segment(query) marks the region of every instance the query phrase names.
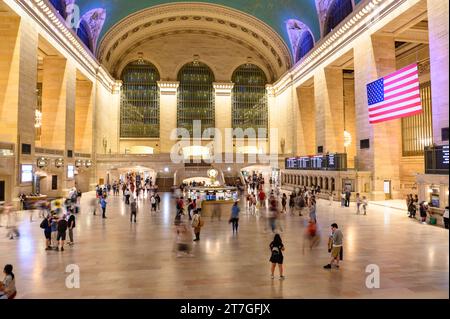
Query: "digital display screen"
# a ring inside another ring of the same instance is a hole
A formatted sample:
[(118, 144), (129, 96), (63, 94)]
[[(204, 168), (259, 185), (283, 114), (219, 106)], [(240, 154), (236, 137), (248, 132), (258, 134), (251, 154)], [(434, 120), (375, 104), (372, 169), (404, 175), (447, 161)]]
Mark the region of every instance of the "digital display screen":
[(21, 165), (21, 182), (23, 183), (32, 182), (33, 180), (33, 165)]
[(301, 157), (298, 159), (298, 163), (299, 169), (309, 169), (311, 166), (311, 161), (310, 157)]
[(448, 169), (449, 167), (449, 145), (444, 145), (446, 146), (442, 146), (442, 151), (440, 152), (438, 151), (436, 155), (437, 155), (437, 168), (440, 169)]
[(290, 158), (286, 159), (286, 169), (298, 169), (299, 167), (298, 168), (298, 163), (297, 158)]
[(337, 154), (333, 154), (310, 156), (305, 156), (294, 158), (286, 158), (286, 169), (311, 170), (324, 170), (339, 171), (343, 171), (347, 170), (347, 154), (335, 153)]
[(67, 168), (67, 175), (68, 179), (73, 179), (74, 177), (74, 166), (72, 165), (68, 165)]
[(425, 160), (426, 174), (447, 174), (449, 169), (449, 145), (441, 145), (443, 146), (438, 146), (427, 148), (425, 150)]
[(324, 167), (323, 158), (325, 157), (321, 156), (314, 156), (312, 159), (312, 169), (320, 170)]

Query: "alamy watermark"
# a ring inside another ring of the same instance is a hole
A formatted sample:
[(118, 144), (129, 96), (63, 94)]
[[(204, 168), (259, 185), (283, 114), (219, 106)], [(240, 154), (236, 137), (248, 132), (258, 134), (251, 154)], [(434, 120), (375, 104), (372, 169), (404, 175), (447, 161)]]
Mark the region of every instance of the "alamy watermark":
[(366, 277), (366, 281), (365, 283), (367, 288), (370, 289), (379, 289), (380, 287), (380, 269), (378, 265), (374, 264), (369, 264), (366, 268), (365, 272), (370, 274)]
[(71, 289), (79, 289), (80, 287), (80, 269), (78, 265), (74, 264), (71, 264), (66, 266), (66, 273), (70, 273), (69, 274), (66, 278), (65, 282), (66, 288)]
[[(201, 150), (191, 158), (195, 162), (203, 161), (210, 164), (232, 163), (245, 164), (266, 164), (276, 168), (278, 167), (278, 148), (279, 140), (277, 128), (272, 128), (268, 131), (262, 128), (256, 130), (252, 128), (248, 128), (244, 130), (241, 128), (225, 128), (223, 131), (217, 128), (213, 128), (205, 129), (202, 133), (201, 120), (194, 120), (193, 125), (192, 137), (188, 130), (184, 128), (176, 128), (171, 131), (170, 139), (176, 142), (171, 149), (170, 156), (173, 163), (179, 164), (186, 160), (186, 155), (185, 150), (190, 149), (196, 149)], [(202, 152), (202, 150), (207, 150), (207, 152)], [(206, 146), (202, 144), (206, 142)]]

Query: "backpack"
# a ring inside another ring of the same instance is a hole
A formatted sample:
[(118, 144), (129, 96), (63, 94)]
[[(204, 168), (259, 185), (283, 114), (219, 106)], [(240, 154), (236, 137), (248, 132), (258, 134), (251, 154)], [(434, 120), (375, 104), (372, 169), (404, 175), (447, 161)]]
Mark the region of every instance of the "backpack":
[(204, 221), (200, 216), (199, 219), (198, 227), (203, 227), (204, 225)]
[(278, 258), (280, 256), (280, 252), (279, 247), (273, 247), (272, 249), (272, 253), (271, 257), (274, 258)]
[(43, 219), (40, 225), (40, 228), (43, 229), (47, 228), (48, 227), (48, 223), (47, 219)]

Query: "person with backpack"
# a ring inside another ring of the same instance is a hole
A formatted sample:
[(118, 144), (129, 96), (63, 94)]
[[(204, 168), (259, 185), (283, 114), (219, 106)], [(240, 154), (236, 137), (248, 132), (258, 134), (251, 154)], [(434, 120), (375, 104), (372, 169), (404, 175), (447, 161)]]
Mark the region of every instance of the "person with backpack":
[(280, 280), (284, 280), (286, 278), (283, 274), (283, 261), (284, 259), (283, 252), (285, 248), (280, 235), (276, 234), (274, 237), (273, 241), (271, 242), (269, 246), (271, 253), (270, 262), (272, 263), (271, 268), (271, 278), (274, 279), (274, 274), (277, 264), (279, 268)]
[(40, 228), (44, 230), (44, 234), (46, 241), (46, 249), (44, 250), (50, 250), (52, 249), (51, 244), (51, 240), (52, 226), (51, 228), (52, 222), (52, 218), (50, 213), (46, 218), (44, 218), (40, 225)]
[(68, 221), (69, 239), (70, 239), (69, 244), (69, 245), (73, 245), (74, 243), (73, 234), (73, 230), (75, 227), (75, 216), (73, 211), (71, 211), (70, 214)]
[(200, 235), (201, 229), (204, 225), (204, 221), (203, 218), (201, 218), (199, 209), (195, 209), (192, 218), (192, 226), (194, 231), (195, 237), (194, 241), (199, 241), (200, 239)]

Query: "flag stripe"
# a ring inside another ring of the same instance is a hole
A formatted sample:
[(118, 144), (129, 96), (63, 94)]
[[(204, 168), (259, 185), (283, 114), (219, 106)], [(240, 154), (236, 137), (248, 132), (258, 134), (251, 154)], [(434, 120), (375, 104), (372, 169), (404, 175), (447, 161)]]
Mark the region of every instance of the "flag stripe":
[(407, 98), (413, 99), (421, 96), (416, 92), (418, 91), (414, 89), (413, 91), (405, 94), (399, 95), (399, 96), (382, 102), (375, 104), (374, 104), (369, 107), (369, 111), (371, 111), (381, 108), (379, 107), (383, 107), (390, 106), (391, 103), (401, 103), (405, 101), (405, 99), (409, 99)]
[(403, 85), (411, 81), (419, 79), (418, 78), (418, 72), (415, 72), (415, 74), (408, 75), (404, 77), (398, 79), (397, 81), (389, 83), (387, 86), (385, 82), (385, 90), (389, 90), (396, 87)]
[(369, 114), (373, 117), (377, 117), (382, 115), (395, 113), (395, 112), (413, 108), (418, 106), (421, 107), (421, 103), (419, 98), (419, 102), (417, 102), (413, 103), (409, 102), (403, 105), (396, 105), (389, 108), (380, 110), (376, 112), (372, 112)]
[(385, 99), (388, 100), (393, 99), (391, 98), (397, 97), (402, 95), (406, 92), (415, 92), (419, 91), (419, 83), (416, 83), (409, 85), (401, 89), (385, 94)]
[(375, 109), (371, 109), (369, 110), (369, 114), (375, 114), (382, 111), (383, 110), (391, 110), (396, 108), (397, 107), (403, 107), (403, 106), (415, 103), (421, 103), (420, 94), (419, 96), (412, 100), (408, 98), (401, 102), (397, 102), (389, 103), (385, 105), (380, 106)]
[(422, 107), (420, 106), (416, 106), (416, 107), (403, 110), (395, 111), (397, 112), (392, 112), (388, 115), (384, 114), (386, 115), (375, 116), (371, 118), (371, 121), (376, 121), (382, 119), (384, 119), (397, 116), (398, 115), (402, 116), (406, 116), (412, 112), (418, 111), (422, 111)]
[(377, 120), (372, 120), (371, 119), (370, 124), (375, 124), (383, 122), (390, 120), (398, 119), (403, 118), (407, 116), (412, 116), (417, 115), (422, 113), (423, 111), (421, 108), (420, 110), (405, 114), (398, 115), (391, 117), (387, 117)]
[(402, 73), (407, 71), (418, 67), (417, 64), (413, 64), (411, 65), (406, 67), (391, 74), (383, 78), (386, 80), (389, 80)]
[(385, 94), (385, 96), (389, 96), (389, 94), (393, 92), (397, 92), (400, 90), (404, 90), (404, 88), (405, 86), (418, 85), (418, 77), (416, 78), (411, 80), (411, 78), (409, 81), (388, 89), (386, 87), (384, 92)]
[(395, 76), (384, 80), (385, 84), (390, 84), (397, 81), (401, 78), (406, 77), (404, 76), (415, 74), (413, 73), (418, 73), (418, 69), (416, 68), (414, 68), (400, 73)]

